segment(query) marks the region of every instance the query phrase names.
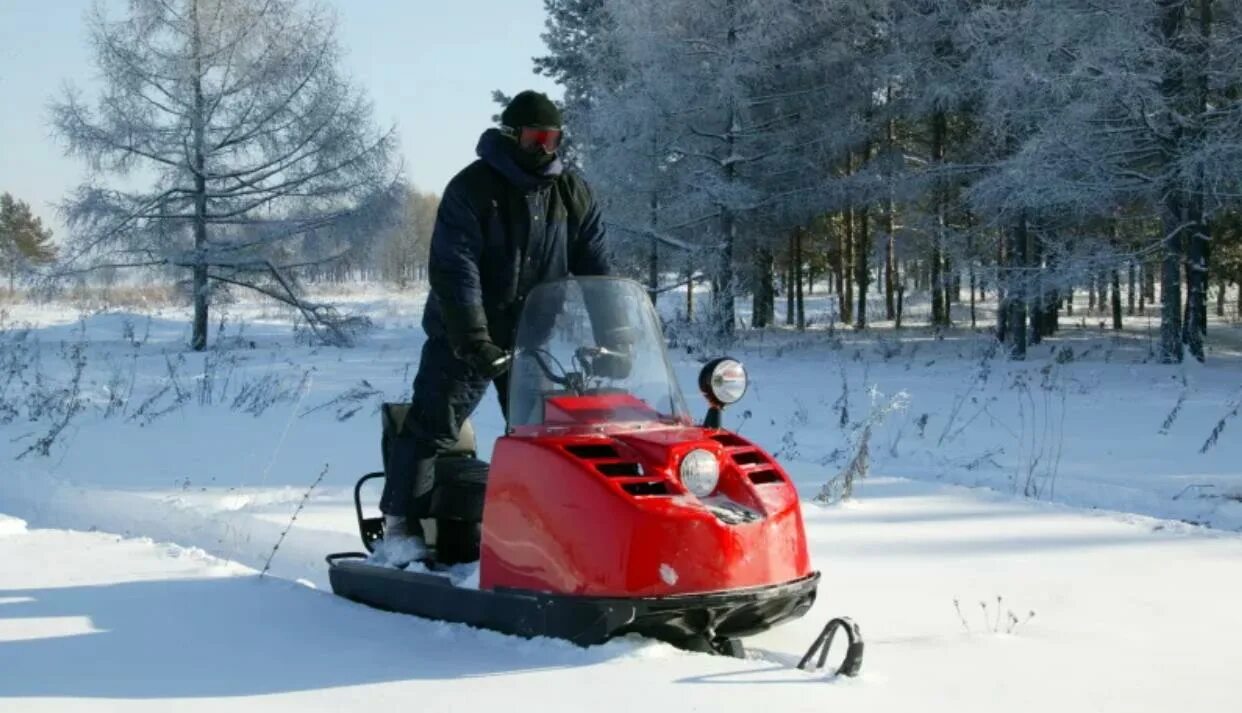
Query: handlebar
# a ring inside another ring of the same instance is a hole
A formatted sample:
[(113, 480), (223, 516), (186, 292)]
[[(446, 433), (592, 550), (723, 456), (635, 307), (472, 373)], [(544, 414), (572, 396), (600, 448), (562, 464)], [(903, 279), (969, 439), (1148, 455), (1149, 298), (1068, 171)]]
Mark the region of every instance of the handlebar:
[[(524, 350), (531, 355), (542, 372), (549, 380), (558, 385), (563, 386), (568, 386), (570, 381), (568, 374), (558, 360), (551, 354), (544, 349), (536, 348), (535, 349)], [(562, 376), (557, 375), (546, 362), (544, 358), (545, 355), (553, 361), (556, 365), (566, 375)]]
[[(588, 387), (588, 381), (597, 375), (593, 374), (593, 361), (601, 357), (629, 358), (630, 354), (600, 346), (590, 347), (584, 346), (576, 349), (574, 353), (574, 360), (581, 369), (580, 371), (568, 371), (553, 354), (542, 348), (525, 349), (523, 352), (531, 355), (539, 369), (548, 380), (561, 387), (571, 390), (580, 395), (584, 393)], [(555, 364), (556, 370), (552, 369)]]

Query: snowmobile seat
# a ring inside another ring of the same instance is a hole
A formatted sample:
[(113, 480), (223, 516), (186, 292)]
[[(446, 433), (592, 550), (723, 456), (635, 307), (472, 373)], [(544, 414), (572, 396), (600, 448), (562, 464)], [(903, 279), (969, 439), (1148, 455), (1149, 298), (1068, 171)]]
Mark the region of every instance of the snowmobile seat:
[[(468, 418), (459, 430), (457, 444), (437, 458), (435, 483), (430, 506), (431, 519), (435, 521), (433, 529), (428, 522), (423, 529), (429, 544), (434, 544), (438, 561), (445, 564), (475, 561), (479, 556), (483, 507), (486, 491), (488, 463), (476, 458), (477, 446), (473, 427)], [(384, 403), (382, 407), (383, 447), (386, 452), (388, 440), (401, 428), (410, 407), (410, 403)]]
[[(382, 438), (384, 442), (386, 452), (386, 442), (394, 434), (398, 433), (402, 427), (411, 405), (410, 403), (395, 403), (387, 402), (382, 404), (381, 412), (382, 416)], [(453, 447), (444, 453), (445, 456), (466, 456), (474, 459), (476, 453), (476, 441), (474, 429), (470, 421), (466, 419), (459, 431), (457, 442)]]

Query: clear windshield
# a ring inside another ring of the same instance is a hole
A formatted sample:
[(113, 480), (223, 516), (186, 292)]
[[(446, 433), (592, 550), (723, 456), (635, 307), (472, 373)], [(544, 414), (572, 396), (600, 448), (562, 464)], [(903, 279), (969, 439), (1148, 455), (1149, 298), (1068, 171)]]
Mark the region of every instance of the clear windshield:
[(659, 322), (645, 290), (637, 282), (616, 278), (590, 277), (554, 281), (537, 286), (526, 299), (516, 335), (515, 356), (509, 387), (509, 421), (511, 426), (552, 425), (589, 425), (642, 421), (690, 423), (690, 417), (669, 364)]

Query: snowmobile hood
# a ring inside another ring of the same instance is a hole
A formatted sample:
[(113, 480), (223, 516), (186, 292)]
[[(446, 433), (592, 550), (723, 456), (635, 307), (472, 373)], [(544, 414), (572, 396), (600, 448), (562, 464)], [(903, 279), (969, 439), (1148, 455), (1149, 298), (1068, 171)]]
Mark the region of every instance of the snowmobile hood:
[(497, 171), (510, 183), (522, 191), (529, 193), (551, 184), (563, 171), (563, 163), (558, 155), (548, 166), (543, 168), (541, 176), (534, 174), (521, 167), (514, 156), (517, 147), (497, 129), (489, 128), (481, 135), (475, 151), (479, 157)]

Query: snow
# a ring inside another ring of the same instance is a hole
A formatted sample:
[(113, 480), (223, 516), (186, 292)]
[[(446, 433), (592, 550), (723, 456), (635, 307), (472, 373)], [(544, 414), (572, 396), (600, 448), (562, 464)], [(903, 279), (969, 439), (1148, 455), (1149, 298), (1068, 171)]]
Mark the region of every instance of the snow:
[(667, 564), (660, 564), (659, 573), (662, 581), (669, 586), (675, 585), (678, 580), (678, 574), (674, 568)]
[[(353, 481), (380, 466), (378, 402), (406, 397), (422, 337), (417, 327), (422, 295), (375, 291), (348, 298), (379, 325), (352, 351), (311, 347), (292, 339), (287, 314), (258, 304), (230, 306), (228, 350), (183, 356), (185, 313), (79, 315), (56, 305), (20, 305), (45, 383), (63, 385), (70, 372), (61, 345), (83, 341), (88, 357), (82, 392), (90, 401), (45, 456), (16, 457), (46, 430), (46, 421), (17, 418), (0, 428), (0, 710), (22, 710), (290, 710), (418, 707), (464, 709), (844, 710), (1232, 710), (1242, 616), (1233, 601), (1242, 582), (1242, 423), (1229, 419), (1214, 447), (1199, 453), (1208, 435), (1241, 397), (1242, 352), (1225, 326), (1207, 365), (1161, 366), (1148, 359), (1146, 334), (1138, 327), (1118, 337), (1073, 328), (1020, 364), (987, 355), (987, 340), (963, 330), (942, 339), (911, 329), (903, 337), (772, 332), (747, 338), (731, 352), (746, 363), (753, 385), (725, 422), (781, 458), (800, 487), (813, 563), (825, 576), (810, 615), (749, 640), (746, 661), (689, 654), (643, 639), (627, 639), (584, 650), (553, 640), (527, 640), (367, 609), (329, 594), (324, 554), (360, 549), (352, 507)], [(848, 681), (791, 669), (822, 625), (839, 614), (858, 620), (868, 644), (862, 677)], [(848, 501), (827, 506), (811, 499), (851, 458), (864, 422), (872, 422), (870, 472)], [(140, 404), (169, 384), (170, 362), (189, 398), (150, 419), (133, 417)], [(490, 394), (474, 418), (484, 458), (502, 421)], [(284, 396), (250, 410), (233, 406), (239, 390), (262, 383), (282, 385)], [(110, 377), (137, 374), (124, 412), (105, 417)], [(679, 348), (670, 352), (684, 391), (691, 397), (699, 361)], [(212, 399), (200, 400), (206, 359), (218, 359)], [(373, 390), (357, 403), (333, 402), (364, 380)], [(477, 586), (477, 568), (461, 567), (449, 574), (461, 586)], [(899, 392), (909, 397), (907, 408), (872, 419)], [(1053, 352), (1068, 345), (1075, 358), (1058, 362)], [(306, 494), (326, 465), (323, 482)]]
[(26, 521), (0, 513), (0, 537), (17, 535), (26, 532)]
[[(1242, 578), (1242, 542), (1235, 536), (1177, 529), (1159, 521), (1094, 514), (960, 488), (886, 478), (867, 480), (851, 507), (807, 506), (807, 524), (816, 563), (826, 576), (819, 601), (807, 618), (752, 639), (746, 661), (687, 654), (651, 642), (628, 639), (585, 650), (550, 640), (527, 641), (373, 610), (191, 550), (103, 534), (38, 529), (0, 541), (0, 660), (0, 698), (9, 710), (164, 710), (173, 699), (180, 710), (214, 710), (225, 704), (267, 710), (356, 708), (416, 700), (428, 708), (580, 710), (586, 699), (593, 710), (819, 710), (836, 706), (870, 710), (1041, 711), (1054, 707), (1071, 710), (1231, 710), (1238, 657), (1232, 641), (1240, 624), (1233, 599)], [(860, 622), (868, 643), (863, 676), (856, 680), (835, 680), (789, 668), (827, 618), (846, 612)], [(1010, 635), (992, 632), (998, 594), (1004, 610), (1037, 615)], [(953, 600), (959, 598), (969, 631), (958, 620)]]

